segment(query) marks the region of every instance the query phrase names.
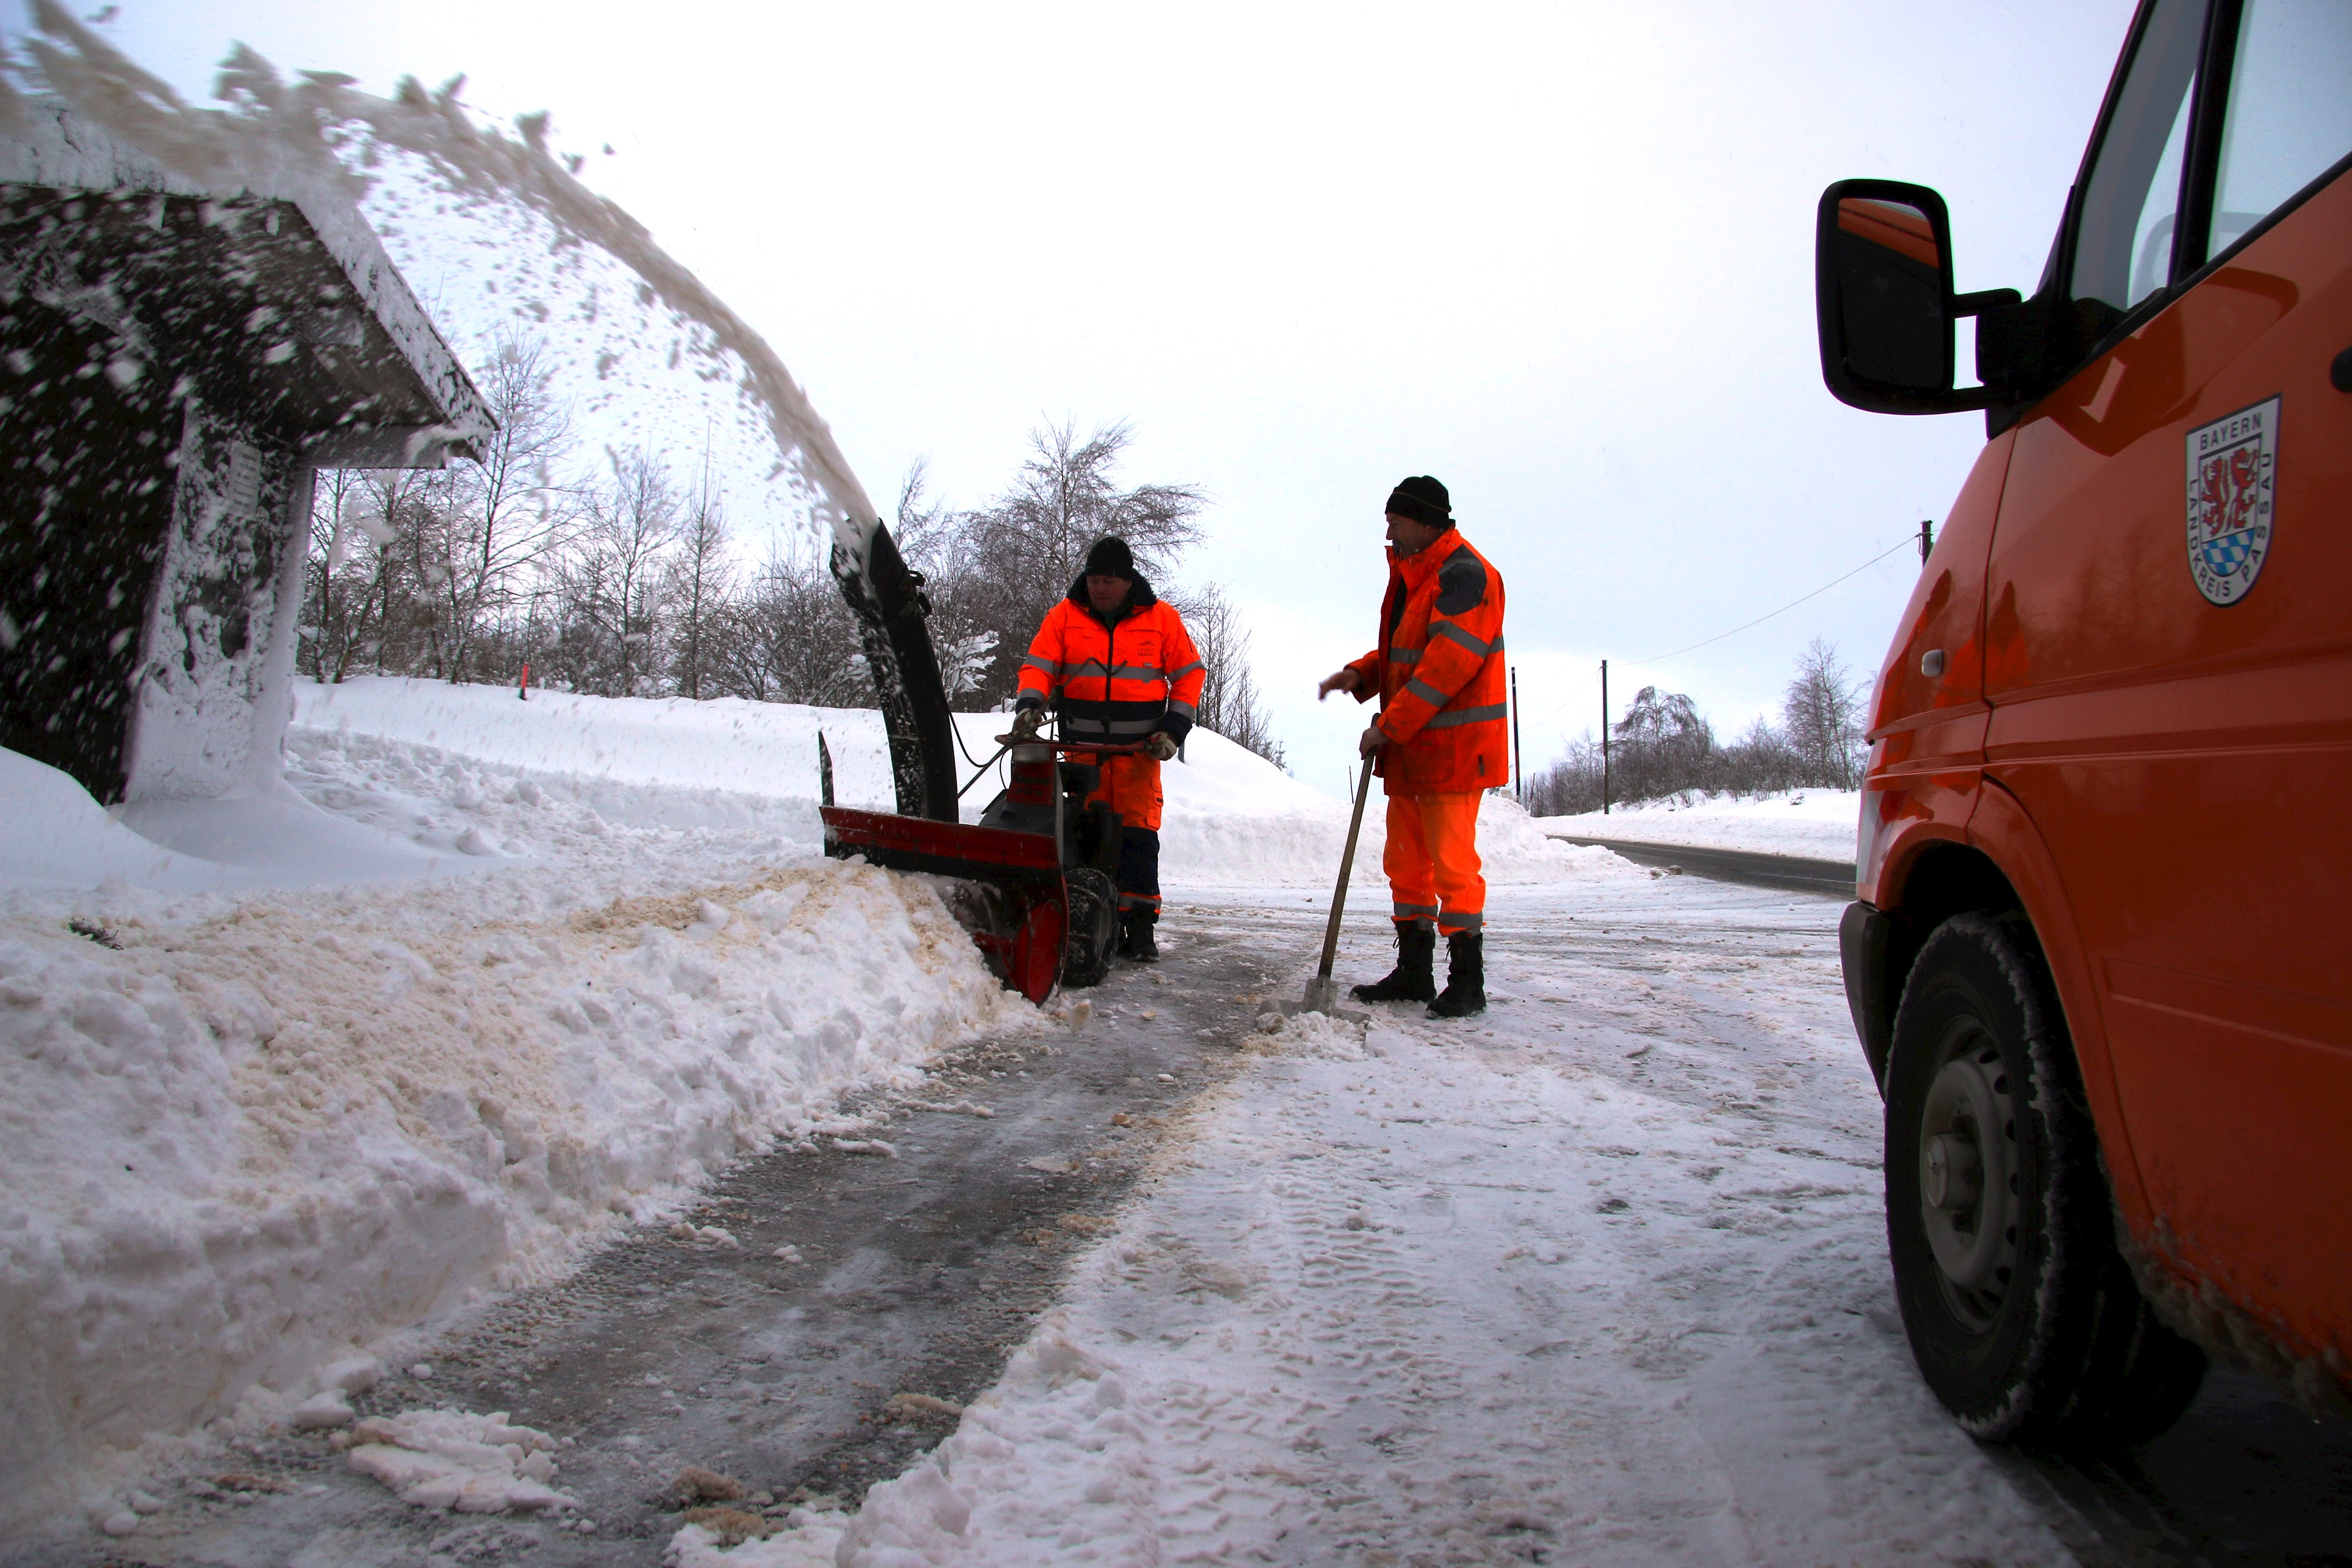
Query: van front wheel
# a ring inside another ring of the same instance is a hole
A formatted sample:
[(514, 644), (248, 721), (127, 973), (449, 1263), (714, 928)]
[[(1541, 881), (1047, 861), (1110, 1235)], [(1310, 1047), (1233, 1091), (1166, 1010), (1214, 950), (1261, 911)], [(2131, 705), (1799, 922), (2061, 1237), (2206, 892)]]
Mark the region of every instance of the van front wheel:
[(1927, 1384), (1967, 1430), (1986, 1440), (2115, 1444), (2140, 1441), (2168, 1427), (2193, 1396), (2204, 1373), (2203, 1354), (2158, 1324), (2116, 1249), (2110, 1201), (2068, 1034), (2040, 950), (2022, 919), (1967, 913), (1939, 925), (1918, 952), (1896, 1016), (1887, 1073), (1885, 1171), (1888, 1236), (1898, 1301), (1915, 1357)]

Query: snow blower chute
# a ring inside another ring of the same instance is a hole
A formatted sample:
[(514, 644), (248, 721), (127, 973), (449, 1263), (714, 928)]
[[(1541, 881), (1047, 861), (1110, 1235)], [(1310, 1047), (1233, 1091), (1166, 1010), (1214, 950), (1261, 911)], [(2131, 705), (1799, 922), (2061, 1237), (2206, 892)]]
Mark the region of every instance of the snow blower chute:
[(1134, 751), (1139, 747), (1078, 747), (1044, 739), (1008, 742), (1010, 782), (971, 826), (960, 821), (951, 714), (926, 622), (930, 610), (919, 575), (908, 568), (884, 526), (877, 520), (867, 529), (844, 529), (832, 549), (831, 570), (856, 619), (880, 703), (888, 742), (898, 810), (894, 813), (840, 807), (833, 803), (830, 763), (820, 737), (821, 807), (826, 853), (839, 859), (857, 854), (880, 866), (952, 878), (947, 901), (1001, 980), (1033, 1002), (1045, 1001), (1056, 986), (1093, 986), (1108, 972), (1117, 929), (1116, 863), (1121, 826), (1117, 813), (1083, 803), (1098, 780), (1095, 767), (1061, 761), (1062, 753)]

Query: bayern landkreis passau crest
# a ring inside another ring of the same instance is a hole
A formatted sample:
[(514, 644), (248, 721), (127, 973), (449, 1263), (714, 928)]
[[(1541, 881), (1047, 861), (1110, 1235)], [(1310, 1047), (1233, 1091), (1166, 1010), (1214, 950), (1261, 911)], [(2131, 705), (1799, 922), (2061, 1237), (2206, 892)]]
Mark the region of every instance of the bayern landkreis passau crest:
[(2187, 550), (2191, 575), (2203, 597), (2217, 605), (2231, 605), (2246, 596), (2262, 570), (2273, 533), (2281, 398), (2275, 396), (2187, 433)]

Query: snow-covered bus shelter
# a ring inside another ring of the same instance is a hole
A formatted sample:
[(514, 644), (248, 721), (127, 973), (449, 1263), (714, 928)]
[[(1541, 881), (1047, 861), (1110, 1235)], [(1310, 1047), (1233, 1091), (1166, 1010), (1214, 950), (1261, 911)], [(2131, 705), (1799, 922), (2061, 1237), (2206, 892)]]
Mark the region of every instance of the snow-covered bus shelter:
[(312, 482), (318, 467), (429, 467), (467, 452), (494, 427), (484, 403), (351, 199), (341, 170), (292, 166), (261, 178), (222, 161), (215, 179), (191, 178), (204, 150), (187, 148), (168, 168), (66, 110), (36, 102), (0, 141), (0, 744), (68, 772), (101, 801), (212, 797), (277, 776), (299, 621)]

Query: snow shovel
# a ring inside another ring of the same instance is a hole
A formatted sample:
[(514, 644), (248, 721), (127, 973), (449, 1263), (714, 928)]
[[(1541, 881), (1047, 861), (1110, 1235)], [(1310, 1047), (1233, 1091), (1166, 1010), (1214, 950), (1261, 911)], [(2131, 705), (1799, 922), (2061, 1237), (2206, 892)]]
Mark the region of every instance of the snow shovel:
[(1316, 977), (1307, 983), (1303, 999), (1296, 1009), (1285, 1009), (1286, 1013), (1318, 1011), (1331, 1016), (1370, 1016), (1341, 1012), (1338, 1008), (1339, 993), (1332, 974), (1349, 879), (1372, 773), (1369, 757), (1362, 765)]

